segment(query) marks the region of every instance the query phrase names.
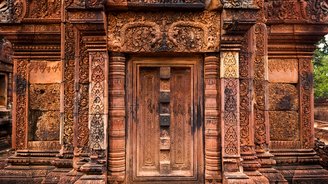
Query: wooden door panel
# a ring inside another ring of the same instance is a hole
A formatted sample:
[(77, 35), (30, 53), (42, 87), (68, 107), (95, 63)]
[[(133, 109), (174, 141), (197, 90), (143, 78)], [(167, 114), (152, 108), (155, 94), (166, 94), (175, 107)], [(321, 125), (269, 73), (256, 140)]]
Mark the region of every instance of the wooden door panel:
[(129, 183), (146, 183), (144, 182), (169, 183), (183, 182), (197, 183), (204, 180), (199, 176), (203, 176), (202, 145), (202, 129), (197, 120), (198, 90), (197, 82), (199, 73), (195, 71), (197, 63), (195, 61), (183, 63), (179, 62), (166, 61), (162, 63), (157, 61), (153, 63), (138, 61), (131, 64), (129, 68), (133, 72), (130, 85), (133, 90), (131, 94), (131, 105), (133, 108), (131, 115), (128, 133), (129, 138), (128, 153), (128, 168), (130, 175)]
[(139, 82), (137, 96), (138, 111), (137, 116), (137, 156), (138, 160), (137, 161), (138, 176), (152, 176), (154, 171), (158, 170), (158, 162), (159, 160), (157, 151), (159, 148), (159, 139), (155, 139), (159, 136), (159, 129), (157, 119), (158, 119), (158, 115), (157, 111), (158, 107), (158, 98), (159, 94), (158, 87), (159, 89), (158, 67), (154, 68), (155, 67), (150, 68), (142, 67), (139, 72)]

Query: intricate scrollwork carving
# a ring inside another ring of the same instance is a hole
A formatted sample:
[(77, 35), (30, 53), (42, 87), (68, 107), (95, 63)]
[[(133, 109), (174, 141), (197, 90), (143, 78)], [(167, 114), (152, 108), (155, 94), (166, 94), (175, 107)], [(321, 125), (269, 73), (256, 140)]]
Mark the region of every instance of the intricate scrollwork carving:
[(10, 1), (8, 0), (1, 0), (0, 3), (0, 23), (2, 23), (9, 22), (10, 18), (10, 12), (9, 5)]
[(14, 90), (16, 91), (16, 95), (14, 97), (14, 104), (16, 104), (16, 106), (14, 106), (14, 111), (15, 115), (14, 120), (16, 130), (15, 131), (15, 141), (16, 139), (15, 145), (17, 149), (21, 149), (26, 148), (27, 132), (26, 133), (27, 119), (27, 90), (28, 80), (27, 76), (28, 66), (28, 61), (24, 60), (16, 60), (15, 69), (15, 83)]
[(183, 13), (179, 13), (171, 12), (167, 13), (167, 16), (160, 16), (160, 13), (134, 13), (130, 12), (128, 13), (110, 14), (108, 19), (109, 23), (108, 45), (110, 50), (114, 51), (135, 52), (147, 52), (168, 51), (185, 52), (214, 51), (218, 49), (219, 41), (220, 25), (218, 24), (220, 15), (214, 12), (195, 13), (197, 12)]

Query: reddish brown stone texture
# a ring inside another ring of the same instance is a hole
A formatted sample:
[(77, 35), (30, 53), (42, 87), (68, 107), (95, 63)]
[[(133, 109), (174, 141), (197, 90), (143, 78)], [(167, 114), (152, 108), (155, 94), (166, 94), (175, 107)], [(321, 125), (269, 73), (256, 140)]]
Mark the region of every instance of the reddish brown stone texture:
[[(146, 180), (159, 183), (189, 183), (195, 181), (209, 183), (282, 182), (306, 182), (313, 179), (325, 181), (328, 174), (317, 165), (318, 159), (313, 150), (312, 66), (310, 62), (315, 42), (328, 31), (326, 11), (327, 3), (323, 1), (266, 1), (262, 0), (237, 2), (233, 1), (170, 1), (108, 0), (104, 4), (99, 0), (88, 1), (68, 0), (61, 4), (59, 0), (51, 2), (41, 1), (5, 0), (0, 11), (0, 35), (4, 35), (14, 46), (14, 76), (10, 60), (12, 44), (2, 44), (0, 58), (0, 73), (7, 75), (7, 109), (11, 104), (13, 91), (13, 145), (17, 154), (9, 159), (15, 170), (0, 170), (0, 181), (9, 181), (8, 177), (13, 175), (25, 182), (58, 176), (57, 182), (76, 181), (80, 183), (96, 182), (121, 183), (142, 182)], [(146, 100), (130, 104), (129, 99), (134, 93), (128, 83), (139, 80), (133, 77), (135, 73), (145, 70), (146, 77), (152, 75), (153, 65), (161, 69), (146, 89), (158, 89), (158, 99), (150, 98), (144, 93)], [(145, 112), (148, 108), (152, 113), (152, 124), (138, 125), (146, 138), (152, 144), (158, 142), (159, 151), (135, 148), (138, 157), (133, 157), (133, 143), (130, 132), (137, 116), (136, 112)], [(146, 67), (137, 71), (128, 67), (132, 58), (143, 56)], [(144, 167), (138, 159), (147, 158), (147, 152), (155, 154), (151, 161), (158, 160), (157, 168), (151, 168), (150, 162)], [(185, 123), (183, 130), (177, 121), (186, 117), (198, 121), (194, 124)], [(39, 165), (27, 173), (23, 165)], [(190, 112), (182, 111), (184, 103), (190, 103)], [(191, 146), (189, 141), (200, 137), (204, 137), (204, 146), (201, 138)], [(191, 93), (188, 86), (196, 87), (198, 92)], [(172, 181), (163, 180), (172, 173)], [(181, 77), (189, 82), (177, 83)], [(191, 69), (182, 72), (183, 66)], [(191, 151), (195, 154), (191, 163)], [(184, 87), (186, 94), (180, 95)], [(189, 62), (198, 60), (195, 65)], [(47, 167), (52, 164), (58, 168)], [(14, 89), (10, 87), (14, 80)], [(290, 163), (294, 166), (283, 166)], [(132, 173), (140, 173), (136, 177)], [(175, 102), (178, 98), (181, 104)]]

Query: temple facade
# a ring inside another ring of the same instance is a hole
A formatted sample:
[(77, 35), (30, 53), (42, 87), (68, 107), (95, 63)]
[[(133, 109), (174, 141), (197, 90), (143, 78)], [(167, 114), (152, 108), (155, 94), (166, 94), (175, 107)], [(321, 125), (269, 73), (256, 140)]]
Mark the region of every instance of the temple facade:
[(314, 150), (313, 95), (313, 70), (311, 62), (316, 43), (328, 32), (328, 0), (0, 0), (0, 31), (2, 48), (10, 48), (2, 53), (0, 67), (5, 63), (7, 68), (5, 72), (0, 68), (0, 110), (12, 111), (12, 144), (15, 154), (8, 158), (8, 165), (0, 171), (0, 183), (107, 183), (122, 184), (147, 183), (151, 184), (234, 183), (328, 183), (328, 172), (319, 165), (319, 158)]

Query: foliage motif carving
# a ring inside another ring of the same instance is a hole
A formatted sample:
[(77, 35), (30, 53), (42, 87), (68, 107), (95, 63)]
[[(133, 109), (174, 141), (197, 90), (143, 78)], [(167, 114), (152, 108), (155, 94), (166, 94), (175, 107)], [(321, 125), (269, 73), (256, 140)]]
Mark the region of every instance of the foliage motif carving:
[(308, 149), (312, 149), (314, 144), (314, 133), (313, 117), (312, 113), (313, 109), (312, 110), (313, 96), (312, 92), (313, 86), (313, 79), (312, 66), (311, 59), (300, 59), (299, 61), (299, 65), (300, 93), (300, 119), (302, 135), (301, 140), (302, 148)]
[(246, 8), (253, 7), (255, 6), (253, 1), (255, 0), (222, 0), (222, 2), (224, 6), (224, 8)]
[(239, 76), (239, 62), (238, 54), (233, 52), (222, 52), (221, 55), (221, 70), (220, 72), (221, 78), (238, 78)]
[(328, 20), (328, 2), (324, 0), (302, 0), (298, 1), (290, 0), (277, 0), (273, 1), (266, 1), (265, 6), (267, 19), (272, 20), (279, 20), (284, 21), (289, 20), (306, 21), (310, 20), (314, 22), (324, 22)]
[(31, 109), (40, 110), (59, 110), (60, 106), (60, 84), (31, 84), (29, 90), (29, 97), (30, 101), (29, 105)]
[(28, 61), (24, 60), (16, 60), (15, 71), (16, 72), (15, 79), (15, 85), (14, 90), (16, 91), (16, 95), (14, 100), (16, 105), (16, 108), (14, 109), (15, 113), (16, 130), (15, 133), (16, 140), (15, 144), (17, 149), (22, 149), (26, 147), (26, 142), (27, 138), (26, 138), (27, 114), (27, 90), (28, 84), (27, 80), (28, 80), (27, 76), (28, 66)]
[(75, 94), (74, 85), (75, 81), (74, 77), (75, 73), (75, 62), (74, 58), (75, 52), (75, 33), (74, 28), (72, 24), (66, 24), (65, 27), (65, 41), (64, 45), (65, 49), (64, 64), (64, 82), (65, 80), (64, 87), (64, 113), (65, 111), (63, 126), (63, 144), (66, 145), (71, 145), (73, 142), (73, 132), (74, 112), (74, 108)]
[(40, 116), (37, 123), (37, 129), (35, 133), (36, 139), (38, 141), (50, 141), (59, 140), (60, 124), (60, 115), (59, 111), (47, 111)]
[(91, 116), (89, 122), (90, 120), (90, 147), (94, 149), (100, 149), (100, 148), (104, 149), (105, 147), (104, 143), (105, 137), (105, 114), (105, 95), (106, 75), (104, 70), (106, 67), (107, 53), (103, 52), (90, 53), (91, 67), (91, 71), (90, 76), (91, 80), (90, 89), (91, 87), (90, 99), (91, 103), (90, 104), (90, 112)]
[(268, 92), (269, 98), (269, 110), (278, 110), (276, 111), (285, 110), (298, 110), (299, 105), (298, 100), (298, 92), (295, 86), (294, 86), (290, 84), (276, 84), (274, 83), (269, 85), (269, 94)]
[(269, 112), (270, 132), (270, 140), (275, 141), (295, 141), (299, 140), (299, 117), (298, 119), (299, 114), (297, 112), (293, 111), (271, 111)]
[(219, 46), (220, 35), (219, 14), (212, 12), (199, 13), (194, 12), (182, 13), (168, 12), (167, 16), (163, 16), (159, 13), (137, 13), (130, 12), (128, 13), (110, 14), (108, 20), (109, 24), (108, 43), (109, 49), (113, 51), (130, 52), (147, 52), (170, 51), (182, 52), (186, 51), (190, 52), (209, 51), (216, 51)]
[(51, 1), (47, 0), (33, 0), (27, 5), (29, 6), (28, 11), (27, 18), (60, 18), (61, 2), (61, 0), (55, 0)]
[(225, 132), (224, 139), (225, 137), (224, 144), (224, 150), (226, 155), (237, 155), (238, 153), (238, 146), (237, 128), (238, 124), (237, 103), (237, 99), (238, 91), (237, 93), (238, 84), (238, 80), (236, 79), (223, 79), (224, 81), (224, 115), (223, 119), (224, 119)]

